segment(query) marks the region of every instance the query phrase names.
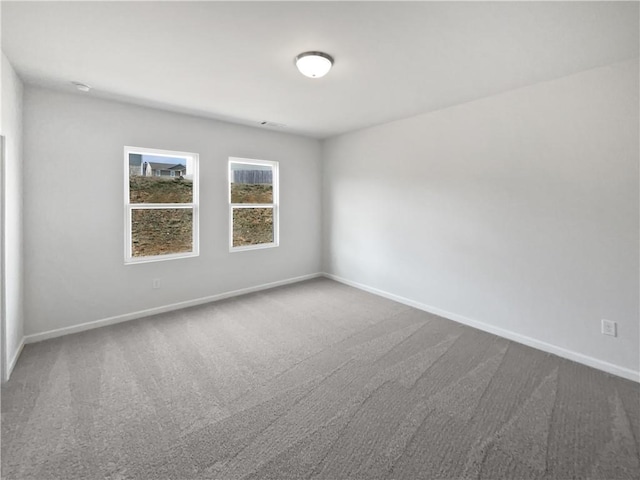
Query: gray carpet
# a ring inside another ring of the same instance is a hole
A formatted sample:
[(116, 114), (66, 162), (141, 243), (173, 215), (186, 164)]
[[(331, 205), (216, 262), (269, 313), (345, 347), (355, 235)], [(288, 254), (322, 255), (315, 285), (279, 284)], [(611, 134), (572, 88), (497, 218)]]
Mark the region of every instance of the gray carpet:
[(325, 279), (319, 279), (26, 346), (10, 381), (2, 389), (2, 477), (9, 479), (347, 479), (640, 479), (640, 390), (639, 385)]

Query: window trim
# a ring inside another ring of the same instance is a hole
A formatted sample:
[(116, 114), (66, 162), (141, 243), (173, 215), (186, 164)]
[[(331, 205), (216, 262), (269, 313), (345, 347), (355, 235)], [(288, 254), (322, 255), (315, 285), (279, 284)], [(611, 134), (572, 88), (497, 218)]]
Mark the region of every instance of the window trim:
[[(229, 213), (229, 252), (233, 253), (245, 251), (274, 248), (279, 246), (279, 161), (262, 160), (237, 157), (229, 157), (227, 168), (228, 182), (227, 181)], [(251, 165), (268, 166), (272, 168), (272, 191), (273, 199), (272, 203), (266, 204), (247, 204), (231, 203), (231, 163), (238, 163)], [(249, 245), (233, 247), (233, 214), (234, 208), (271, 208), (273, 211), (273, 242), (254, 245)]]
[[(191, 152), (186, 152), (139, 147), (125, 146), (124, 151), (124, 231), (124, 261), (125, 265), (139, 264), (195, 257), (199, 256), (199, 154)], [(173, 158), (178, 157), (191, 158), (193, 162), (193, 197), (191, 203), (130, 203), (129, 178), (129, 154), (146, 154), (156, 156)], [(186, 252), (139, 257), (132, 257), (132, 210), (169, 209), (192, 209), (192, 251)]]

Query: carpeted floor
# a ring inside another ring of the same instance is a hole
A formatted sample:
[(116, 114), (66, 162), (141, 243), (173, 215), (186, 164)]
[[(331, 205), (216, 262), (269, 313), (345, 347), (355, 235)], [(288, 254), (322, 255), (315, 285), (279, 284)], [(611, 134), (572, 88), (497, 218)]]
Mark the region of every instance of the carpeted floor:
[(10, 381), (2, 389), (2, 477), (9, 479), (284, 479), (293, 478), (354, 479), (640, 479), (640, 389), (639, 385), (322, 278), (297, 284), (26, 346)]

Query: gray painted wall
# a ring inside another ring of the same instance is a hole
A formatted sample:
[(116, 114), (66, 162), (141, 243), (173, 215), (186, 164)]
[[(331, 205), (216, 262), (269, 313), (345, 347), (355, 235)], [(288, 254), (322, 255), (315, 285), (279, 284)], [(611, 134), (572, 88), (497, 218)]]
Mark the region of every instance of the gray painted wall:
[[(638, 60), (597, 69), (443, 110), (332, 138), (325, 142), (33, 87), (25, 88), (24, 212), (25, 250), (25, 333), (29, 335), (321, 271), (320, 252), (324, 255), (324, 271), (422, 304), (633, 371), (638, 371), (639, 317)], [(191, 259), (125, 266), (123, 262), (122, 149), (124, 145), (199, 152), (201, 165), (201, 256)], [(277, 249), (228, 253), (227, 158), (233, 156), (281, 161), (281, 246)], [(618, 321), (619, 338), (600, 335), (600, 318)], [(162, 289), (152, 290), (153, 278), (162, 278)], [(324, 236), (319, 222), (324, 209)]]
[(2, 54), (2, 100), (0, 133), (5, 137), (5, 163), (2, 175), (2, 207), (4, 211), (4, 266), (5, 276), (2, 280), (2, 294), (4, 298), (5, 332), (5, 343), (2, 347), (5, 368), (10, 368), (22, 343), (24, 314), (23, 307), (23, 164), (23, 85), (3, 52)]
[[(26, 313), (25, 334), (29, 335), (152, 308), (319, 272), (321, 264), (320, 144), (317, 140), (123, 104), (28, 86), (25, 90), (25, 279)], [(200, 257), (144, 264), (124, 265), (123, 150), (124, 145), (200, 153)], [(228, 253), (228, 160), (230, 156), (280, 161), (280, 246), (276, 248)], [(161, 289), (152, 289), (153, 278), (161, 278)]]
[[(330, 139), (323, 144), (324, 264), (326, 272), (426, 305), (638, 372), (639, 362), (639, 168), (638, 60), (634, 60), (590, 71)], [(619, 338), (605, 337), (599, 332), (602, 317), (618, 322)]]

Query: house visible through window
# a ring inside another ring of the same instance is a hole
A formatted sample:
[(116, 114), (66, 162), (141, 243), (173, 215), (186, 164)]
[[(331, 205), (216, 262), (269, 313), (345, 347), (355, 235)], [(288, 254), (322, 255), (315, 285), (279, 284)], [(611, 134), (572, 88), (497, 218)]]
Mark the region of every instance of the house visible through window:
[(230, 216), (230, 247), (232, 251), (256, 248), (273, 247), (278, 245), (278, 162), (237, 158), (230, 158), (229, 165), (229, 181), (230, 189), (229, 194)]
[(186, 257), (198, 255), (198, 154), (190, 153), (125, 147), (125, 263), (133, 263)]

